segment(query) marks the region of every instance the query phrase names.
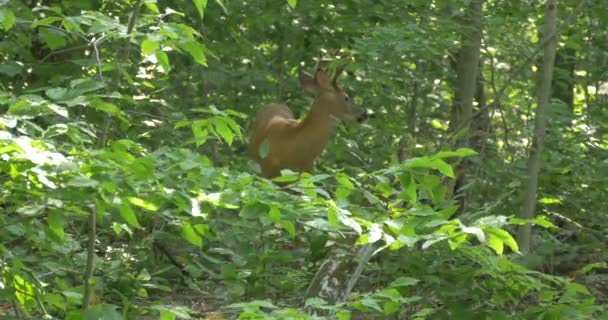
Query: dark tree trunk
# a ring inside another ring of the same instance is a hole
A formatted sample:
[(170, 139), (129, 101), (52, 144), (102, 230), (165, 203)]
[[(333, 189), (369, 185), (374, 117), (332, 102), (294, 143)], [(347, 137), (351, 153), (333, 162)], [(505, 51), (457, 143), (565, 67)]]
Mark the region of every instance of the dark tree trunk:
[[(470, 147), (470, 139), (471, 123), (473, 112), (473, 103), (476, 91), (477, 78), (479, 73), (480, 50), (481, 44), (483, 25), (483, 0), (472, 0), (466, 9), (464, 18), (461, 37), (462, 41), (462, 45), (457, 55), (453, 65), (456, 72), (456, 81), (454, 85), (454, 98), (450, 118), (450, 130), (455, 137), (454, 148)], [(460, 204), (460, 210), (464, 210), (466, 206), (466, 198), (462, 188), (466, 183), (467, 165), (462, 165), (456, 168), (456, 180), (454, 184), (453, 193)]]

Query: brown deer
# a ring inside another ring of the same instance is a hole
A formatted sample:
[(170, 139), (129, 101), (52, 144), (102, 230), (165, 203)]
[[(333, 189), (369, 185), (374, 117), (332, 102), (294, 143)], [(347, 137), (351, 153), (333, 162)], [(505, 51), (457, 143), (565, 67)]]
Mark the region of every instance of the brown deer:
[(351, 120), (361, 123), (367, 119), (367, 115), (364, 109), (356, 105), (344, 90), (338, 85), (337, 81), (345, 66), (340, 66), (336, 70), (331, 80), (325, 70), (318, 68), (313, 76), (303, 71), (299, 71), (299, 79), (305, 90), (315, 94), (315, 99), (306, 116), (300, 121), (296, 120), (287, 105), (275, 103), (267, 105), (257, 111), (250, 137), (250, 155), (261, 165), (261, 175), (267, 178), (272, 178), (280, 175), (280, 170), (287, 169), (298, 172), (311, 172), (314, 167), (314, 161), (323, 151), (338, 120)]

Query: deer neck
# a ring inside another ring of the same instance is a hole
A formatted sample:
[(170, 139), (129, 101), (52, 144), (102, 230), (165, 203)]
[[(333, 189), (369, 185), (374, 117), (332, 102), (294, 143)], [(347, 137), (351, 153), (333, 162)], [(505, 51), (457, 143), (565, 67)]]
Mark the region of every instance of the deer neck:
[(316, 157), (322, 152), (330, 137), (333, 128), (335, 127), (337, 120), (332, 117), (329, 113), (326, 106), (322, 105), (322, 103), (315, 101), (304, 119), (299, 124), (299, 137), (301, 144), (307, 147), (303, 151), (309, 152), (310, 155)]

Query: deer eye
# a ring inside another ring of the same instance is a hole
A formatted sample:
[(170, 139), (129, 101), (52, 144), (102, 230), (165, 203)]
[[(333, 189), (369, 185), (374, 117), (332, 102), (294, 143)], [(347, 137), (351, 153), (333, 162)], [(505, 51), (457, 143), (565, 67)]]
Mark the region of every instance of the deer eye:
[(345, 96), (344, 99), (347, 103), (349, 101), (349, 97), (347, 96)]

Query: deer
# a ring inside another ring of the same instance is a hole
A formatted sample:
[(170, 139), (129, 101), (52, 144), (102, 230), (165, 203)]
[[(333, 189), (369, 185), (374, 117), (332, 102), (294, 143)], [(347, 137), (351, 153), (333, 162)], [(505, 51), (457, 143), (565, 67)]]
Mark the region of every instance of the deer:
[(286, 104), (278, 103), (271, 103), (259, 109), (256, 113), (251, 132), (249, 150), (251, 157), (261, 166), (261, 175), (266, 178), (274, 178), (280, 175), (281, 170), (287, 169), (297, 172), (313, 172), (315, 161), (325, 149), (334, 128), (340, 120), (355, 121), (362, 124), (368, 116), (364, 108), (355, 104), (349, 96), (338, 84), (337, 80), (347, 65), (343, 65), (336, 68), (334, 75), (331, 79), (324, 69), (317, 67), (314, 76), (299, 69), (299, 79), (302, 86), (306, 91), (315, 95), (314, 101), (306, 114), (301, 121), (296, 120), (291, 110)]

